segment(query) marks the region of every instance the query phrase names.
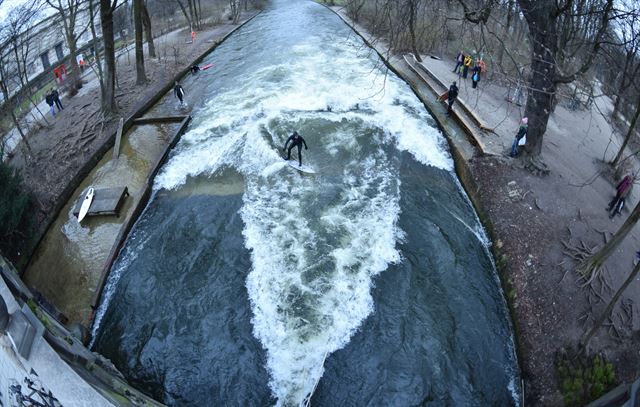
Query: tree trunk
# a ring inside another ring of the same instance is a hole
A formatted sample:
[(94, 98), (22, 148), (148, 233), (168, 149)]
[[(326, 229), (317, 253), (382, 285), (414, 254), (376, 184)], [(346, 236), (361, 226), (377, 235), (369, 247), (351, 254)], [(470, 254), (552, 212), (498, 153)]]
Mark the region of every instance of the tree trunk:
[(585, 259), (579, 268), (588, 278), (593, 271), (600, 267), (604, 262), (613, 252), (635, 225), (640, 217), (640, 201), (634, 208), (632, 212), (626, 220), (625, 222), (610, 240), (597, 252)]
[(187, 4), (189, 12), (190, 17), (190, 21), (191, 21), (193, 25), (191, 28), (192, 31), (194, 31), (199, 28), (197, 26), (197, 21), (195, 17), (193, 7), (192, 0), (187, 0)]
[(98, 48), (98, 43), (96, 34), (94, 17), (93, 0), (89, 0), (90, 23), (90, 27), (92, 35), (94, 55), (95, 57), (95, 64), (96, 68), (97, 68), (102, 100), (104, 100), (105, 89), (104, 86), (104, 79), (101, 62), (100, 55)]
[(420, 63), (422, 60), (419, 52), (417, 46), (415, 30), (416, 11), (418, 4), (417, 4), (419, 0), (408, 0), (409, 12), (409, 28), (411, 40), (411, 44), (412, 50), (416, 58)]
[(135, 46), (136, 68), (136, 84), (141, 85), (145, 83), (146, 79), (144, 63), (143, 44), (142, 10), (142, 0), (133, 0), (133, 8), (135, 32)]
[(72, 96), (76, 94), (78, 90), (82, 87), (81, 83), (80, 70), (77, 61), (77, 39), (75, 33), (75, 15), (72, 13), (77, 13), (77, 9), (78, 5), (75, 6), (76, 8), (75, 12), (72, 5), (66, 12), (71, 13), (72, 14), (67, 15), (64, 8), (60, 2), (59, 3), (58, 13), (62, 21), (66, 40), (70, 55), (70, 71), (68, 77), (70, 79), (69, 90), (69, 95)]
[(553, 107), (553, 100), (555, 96), (556, 86), (554, 79), (556, 68), (555, 63), (557, 51), (557, 30), (555, 22), (549, 15), (549, 10), (556, 3), (552, 0), (536, 1), (534, 6), (530, 6), (528, 0), (518, 0), (528, 23), (532, 40), (531, 75), (529, 81), (529, 89), (525, 111), (525, 115), (529, 120), (526, 145), (526, 150), (534, 160), (540, 156), (542, 149), (542, 142)]
[(153, 39), (151, 20), (148, 11), (146, 4), (143, 4), (142, 11), (143, 22), (148, 48), (148, 53), (150, 57), (155, 58), (156, 56), (155, 47)]
[(77, 44), (75, 34), (72, 32), (66, 34), (67, 44), (69, 48), (70, 56), (70, 63), (71, 71), (69, 77), (71, 81), (69, 89), (69, 96), (74, 96), (81, 87), (82, 89), (82, 85), (79, 66), (77, 62)]
[(31, 153), (31, 148), (29, 143), (23, 130), (22, 129), (18, 119), (15, 114), (15, 113), (14, 109), (10, 107), (10, 114), (15, 127), (20, 135), (26, 150), (25, 158), (26, 158), (30, 157)]
[(609, 317), (613, 308), (617, 302), (620, 297), (629, 285), (634, 281), (638, 274), (640, 270), (640, 261), (635, 266), (632, 271), (622, 285), (617, 291), (613, 297), (608, 304), (605, 310), (596, 320), (593, 327), (584, 335), (580, 343), (582, 348), (585, 349), (596, 332), (607, 318)]
[(102, 99), (102, 108), (107, 113), (111, 113), (115, 112), (117, 108), (115, 100), (115, 82), (116, 70), (113, 25), (113, 9), (111, 5), (111, 0), (100, 0), (100, 11), (105, 59), (104, 80), (104, 91)]
[(178, 4), (182, 12), (186, 19), (190, 29), (190, 31), (193, 30), (193, 23), (184, 5), (183, 4), (180, 0), (177, 0), (177, 4)]
[(623, 155), (624, 150), (631, 139), (635, 131), (635, 127), (638, 119), (640, 115), (640, 96), (639, 96), (636, 108), (636, 111), (632, 120), (630, 124), (626, 135), (623, 143), (619, 151), (614, 159), (611, 164), (614, 168), (617, 167)]
[[(512, 18), (512, 11), (514, 4), (514, 0), (509, 0), (507, 6), (506, 22), (503, 33), (505, 38), (510, 38), (510, 33)], [(505, 44), (500, 44), (497, 57), (496, 56), (498, 66), (502, 66), (503, 62)]]

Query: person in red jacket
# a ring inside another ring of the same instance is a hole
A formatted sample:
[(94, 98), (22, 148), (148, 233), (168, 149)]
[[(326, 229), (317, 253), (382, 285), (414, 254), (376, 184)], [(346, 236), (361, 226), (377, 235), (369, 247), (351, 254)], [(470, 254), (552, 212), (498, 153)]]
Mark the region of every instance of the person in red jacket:
[(622, 180), (616, 187), (616, 194), (612, 201), (608, 205), (607, 209), (610, 213), (610, 218), (613, 218), (616, 214), (620, 214), (621, 211), (624, 206), (626, 198), (631, 191), (633, 185), (634, 177), (630, 175), (626, 175)]

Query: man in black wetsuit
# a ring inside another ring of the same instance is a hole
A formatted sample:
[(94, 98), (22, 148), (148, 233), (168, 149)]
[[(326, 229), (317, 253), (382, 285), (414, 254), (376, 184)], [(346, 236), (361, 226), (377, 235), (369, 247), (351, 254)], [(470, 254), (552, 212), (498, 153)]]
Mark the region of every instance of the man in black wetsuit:
[(174, 95), (179, 99), (181, 107), (183, 105), (184, 101), (183, 102), (184, 95), (184, 91), (181, 85), (176, 81), (174, 83)]
[(458, 87), (456, 86), (456, 82), (454, 81), (450, 87), (448, 93), (448, 105), (447, 116), (448, 114), (449, 116), (452, 111), (452, 107), (458, 95)]
[(283, 151), (287, 150), (287, 145), (291, 142), (290, 148), (289, 146), (286, 160), (290, 160), (291, 150), (297, 145), (299, 161), (299, 166), (302, 166), (301, 155), (302, 144), (304, 144), (306, 150), (308, 148), (305, 141), (295, 130), (292, 135), (288, 138), (283, 149)]

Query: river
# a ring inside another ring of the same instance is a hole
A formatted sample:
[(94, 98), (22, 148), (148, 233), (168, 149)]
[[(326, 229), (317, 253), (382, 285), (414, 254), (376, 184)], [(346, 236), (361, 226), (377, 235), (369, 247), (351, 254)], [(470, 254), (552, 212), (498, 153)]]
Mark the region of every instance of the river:
[[(307, 0), (274, 0), (265, 11), (231, 36), (202, 62), (214, 66), (183, 81), (188, 101), (191, 96), (194, 120), (156, 179), (153, 196), (113, 266), (94, 325), (94, 349), (111, 359), (133, 385), (171, 406), (298, 406), (311, 394), (311, 406), (392, 405), (474, 406), (519, 405), (519, 375), (510, 321), (484, 231), (455, 174), (445, 138), (419, 100), (337, 16), (322, 6)], [(309, 149), (303, 151), (303, 162), (318, 170), (318, 175), (305, 175), (287, 166), (281, 157), (284, 141), (294, 129), (306, 139)]]

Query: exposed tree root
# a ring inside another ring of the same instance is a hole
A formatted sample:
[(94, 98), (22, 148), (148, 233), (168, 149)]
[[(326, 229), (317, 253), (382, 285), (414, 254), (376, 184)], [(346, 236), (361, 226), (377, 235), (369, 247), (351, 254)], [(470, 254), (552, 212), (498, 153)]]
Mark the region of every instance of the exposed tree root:
[(525, 168), (534, 174), (540, 176), (544, 176), (548, 175), (550, 171), (548, 167), (545, 163), (540, 156), (535, 156), (527, 155), (525, 159)]

